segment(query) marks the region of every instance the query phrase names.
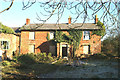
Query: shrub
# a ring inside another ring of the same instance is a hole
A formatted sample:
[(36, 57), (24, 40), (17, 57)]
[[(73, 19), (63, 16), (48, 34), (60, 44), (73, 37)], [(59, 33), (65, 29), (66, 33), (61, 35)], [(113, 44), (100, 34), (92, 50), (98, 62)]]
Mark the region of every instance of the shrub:
[(36, 63), (36, 59), (33, 53), (29, 53), (31, 54), (26, 54), (20, 55), (17, 59), (19, 63), (24, 64), (32, 64)]
[(47, 55), (49, 61), (53, 61), (54, 60), (51, 53), (48, 53), (48, 57)]
[(37, 53), (35, 56), (37, 61), (42, 61), (42, 62), (46, 61), (47, 56), (46, 53)]
[(101, 53), (97, 53), (92, 55), (87, 59), (108, 59), (108, 58), (105, 54)]
[(10, 66), (12, 64), (10, 62), (5, 60), (5, 61), (2, 62), (2, 65), (5, 66)]

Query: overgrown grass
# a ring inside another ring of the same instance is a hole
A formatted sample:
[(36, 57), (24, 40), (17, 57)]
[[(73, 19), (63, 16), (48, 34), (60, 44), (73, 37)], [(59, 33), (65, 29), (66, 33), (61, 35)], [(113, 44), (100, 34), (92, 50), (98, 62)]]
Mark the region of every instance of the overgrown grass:
[[(56, 71), (71, 71), (76, 69), (77, 68), (72, 66), (66, 65), (65, 64), (69, 63), (69, 61), (65, 59), (61, 59), (53, 58), (51, 55), (51, 54), (46, 55), (45, 53), (41, 54), (40, 53), (36, 54), (32, 54), (34, 53), (30, 54), (27, 54), (21, 55), (17, 57), (14, 58), (14, 60), (8, 61), (7, 60), (3, 61), (2, 60), (3, 67), (2, 72), (3, 70), (3, 78), (8, 78), (8, 77), (12, 78), (17, 77), (17, 78), (26, 77), (26, 78), (31, 77), (36, 77), (36, 75), (38, 76), (42, 74), (53, 73)], [(106, 60), (107, 58), (107, 56), (103, 54), (96, 54), (94, 55), (93, 55), (86, 59), (87, 61), (94, 60), (92, 61), (99, 60)], [(89, 65), (81, 65), (80, 68), (84, 68), (85, 67)], [(53, 62), (56, 61), (56, 63), (52, 64), (51, 63)], [(73, 61), (73, 60), (74, 59), (70, 60)], [(82, 61), (84, 61), (83, 59)]]
[(3, 78), (10, 77), (12, 78), (17, 76), (17, 78), (19, 74), (19, 77), (35, 77), (37, 75), (51, 73), (56, 71), (57, 70), (63, 71), (64, 70), (72, 70), (73, 68), (69, 66), (65, 67), (66, 66), (62, 66), (62, 64), (67, 63), (67, 60), (61, 59), (59, 59), (57, 63), (53, 64), (49, 64), (52, 62), (57, 60), (57, 58), (53, 58), (50, 53), (47, 55), (45, 54), (47, 53), (43, 53), (39, 54), (41, 53), (36, 54), (30, 53), (32, 54), (23, 54), (17, 57), (14, 57), (14, 60), (8, 61), (7, 60), (2, 62), (3, 66), (4, 66), (3, 70), (4, 76), (3, 74)]

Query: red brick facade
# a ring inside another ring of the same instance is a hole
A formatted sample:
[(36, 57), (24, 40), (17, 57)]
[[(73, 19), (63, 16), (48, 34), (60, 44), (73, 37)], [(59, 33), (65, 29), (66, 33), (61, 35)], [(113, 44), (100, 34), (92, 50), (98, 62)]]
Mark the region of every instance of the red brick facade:
[[(35, 53), (39, 53), (44, 52), (49, 53), (49, 46), (54, 45), (56, 46), (55, 51), (56, 51), (56, 55), (59, 56), (63, 55), (62, 54), (61, 52), (62, 52), (61, 46), (64, 45), (62, 46), (66, 45), (67, 47), (68, 54), (67, 52), (67, 54), (71, 56), (73, 53), (72, 54), (73, 50), (72, 52), (72, 46), (66, 43), (54, 43), (54, 44), (47, 40), (47, 34), (51, 31), (35, 31), (35, 39), (33, 40), (29, 40), (29, 32), (31, 31), (21, 31), (21, 51), (20, 51), (22, 54), (29, 53), (29, 45), (31, 44), (35, 45)], [(79, 48), (80, 49), (76, 50), (76, 54), (74, 55), (80, 56), (80, 54), (83, 54), (83, 46), (85, 45), (89, 45), (90, 47), (90, 53), (100, 53), (101, 51), (101, 37), (96, 35), (91, 35), (92, 32), (90, 30), (90, 40), (83, 40), (83, 34), (80, 42)], [(69, 35), (67, 31), (63, 31), (63, 33), (67, 34), (68, 35)]]
[(90, 53), (96, 54), (94, 53), (100, 53), (101, 51), (101, 36), (93, 35), (92, 34), (91, 36), (92, 32), (91, 30), (90, 35), (90, 39), (88, 40), (83, 40), (83, 35), (82, 35), (80, 43), (79, 48), (80, 49), (76, 50), (76, 55), (79, 56), (81, 55), (79, 54), (83, 54), (83, 46), (85, 45), (89, 45), (90, 47)]
[(50, 43), (47, 39), (46, 36), (47, 38), (47, 33), (49, 33), (49, 31), (35, 31), (35, 39), (34, 40), (30, 40), (29, 37), (29, 31), (22, 31), (21, 34), (21, 52), (22, 54), (29, 53), (29, 45), (31, 44), (35, 45), (35, 53), (39, 53), (44, 52), (48, 53), (49, 51), (49, 47)]

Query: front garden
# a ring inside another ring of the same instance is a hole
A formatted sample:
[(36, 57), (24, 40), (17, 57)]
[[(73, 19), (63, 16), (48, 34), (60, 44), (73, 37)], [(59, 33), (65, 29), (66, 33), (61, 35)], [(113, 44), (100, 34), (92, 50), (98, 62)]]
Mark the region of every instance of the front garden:
[(15, 56), (13, 60), (5, 60), (1, 62), (2, 72), (2, 77), (3, 79), (10, 78), (22, 79), (25, 78), (59, 78), (118, 78), (118, 58), (113, 58), (109, 56), (106, 56), (102, 54), (96, 54), (91, 56), (86, 59), (86, 58), (81, 59), (75, 58), (71, 59), (63, 58), (64, 59), (60, 58), (52, 57), (50, 53), (47, 56), (46, 53), (39, 53), (37, 54), (28, 54), (20, 55), (16, 57)]

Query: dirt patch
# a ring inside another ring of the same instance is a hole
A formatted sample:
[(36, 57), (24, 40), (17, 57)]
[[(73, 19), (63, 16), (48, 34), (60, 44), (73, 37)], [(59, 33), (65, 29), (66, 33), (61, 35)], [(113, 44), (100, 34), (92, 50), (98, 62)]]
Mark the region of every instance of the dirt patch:
[[(118, 62), (116, 61), (107, 61), (99, 60), (95, 61), (97, 60), (94, 60), (90, 61), (83, 61), (83, 63), (78, 66), (71, 66), (75, 69), (69, 70), (61, 70), (62, 67), (59, 67), (55, 72), (51, 73), (38, 75), (38, 77), (43, 78), (118, 78)], [(68, 66), (66, 65), (65, 65), (63, 66)], [(83, 64), (84, 63), (86, 64)]]

